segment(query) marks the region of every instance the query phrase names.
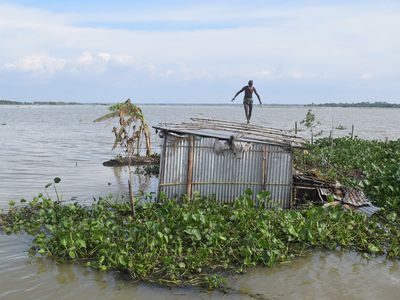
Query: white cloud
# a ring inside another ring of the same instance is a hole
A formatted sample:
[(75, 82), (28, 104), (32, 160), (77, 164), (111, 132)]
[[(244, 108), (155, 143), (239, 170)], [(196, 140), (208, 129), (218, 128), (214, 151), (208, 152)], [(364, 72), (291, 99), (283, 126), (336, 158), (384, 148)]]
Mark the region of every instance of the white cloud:
[(37, 74), (41, 74), (45, 73), (52, 74), (56, 72), (64, 69), (66, 65), (66, 60), (60, 58), (56, 58), (43, 54), (32, 54), (32, 55), (25, 57), (19, 59), (14, 62), (9, 62), (4, 64), (3, 68), (7, 70), (14, 70), (28, 72)]
[(300, 79), (304, 78), (304, 74), (301, 70), (293, 69), (294, 70), (289, 70), (288, 73), (288, 77), (295, 79)]
[[(295, 79), (301, 84), (306, 81), (359, 81), (376, 78), (364, 70), (370, 70), (389, 80), (398, 80), (400, 65), (400, 22), (396, 8), (370, 2), (364, 5), (359, 2), (339, 5), (298, 5), (294, 6), (265, 4), (259, 9), (243, 15), (243, 7), (236, 5), (207, 4), (194, 7), (171, 8), (171, 13), (166, 13), (164, 8), (135, 12), (130, 11), (104, 14), (63, 14), (20, 6), (0, 3), (0, 35), (2, 39), (0, 62), (3, 70), (15, 70), (36, 73), (74, 72), (84, 70), (84, 76), (96, 78), (97, 73), (119, 76), (121, 69), (127, 70), (129, 76), (151, 76), (153, 86), (165, 79), (174, 84), (183, 78), (192, 82), (192, 89), (196, 90), (196, 83), (208, 79), (217, 79), (221, 81), (240, 80), (244, 78), (257, 78), (262, 81), (272, 80), (282, 82)], [(180, 30), (165, 30), (162, 26), (145, 30), (123, 29), (115, 30), (83, 24), (98, 23), (106, 22), (126, 22), (131, 25), (137, 22), (147, 22), (151, 24), (159, 22), (186, 22), (203, 25), (212, 24), (192, 29), (183, 26)], [(221, 24), (225, 22), (234, 26), (211, 27), (213, 23)], [(38, 55), (33, 53), (51, 53)]]
[(132, 55), (124, 54), (115, 54), (110, 57), (112, 62), (116, 65), (123, 66), (133, 66), (136, 64), (136, 60), (135, 59)]
[[(81, 70), (92, 71), (96, 73), (101, 72), (105, 72), (107, 68), (119, 67), (136, 68), (135, 60), (132, 56), (124, 54), (113, 54), (105, 52), (102, 52), (95, 54), (85, 51), (76, 57), (71, 59), (65, 58), (60, 58), (52, 57), (47, 54), (34, 54), (19, 58), (11, 62), (4, 62), (0, 70), (15, 71), (20, 71), (38, 74), (53, 74), (59, 71), (74, 72)], [(141, 69), (154, 72), (157, 68), (152, 64), (147, 64)]]
[(168, 77), (168, 76), (172, 76), (175, 72), (175, 71), (171, 69), (167, 69), (166, 71), (165, 69), (164, 75)]
[(133, 56), (126, 54), (114, 54), (107, 52), (102, 52), (95, 54), (90, 53), (92, 52), (84, 51), (77, 59), (77, 63), (81, 65), (87, 66), (92, 65), (96, 67), (100, 66), (110, 65), (115, 66), (132, 67), (136, 65), (136, 62)]
[(374, 77), (373, 74), (369, 73), (364, 73), (362, 74), (361, 74), (360, 78), (364, 80), (369, 80), (373, 78)]
[(261, 78), (269, 78), (273, 76), (273, 72), (270, 70), (262, 70), (255, 72), (255, 76)]
[(111, 59), (111, 54), (110, 54), (106, 52), (102, 52), (97, 55), (97, 56), (104, 61), (107, 62)]
[[(243, 12), (239, 6), (224, 7), (226, 12), (221, 16), (222, 7), (217, 5), (212, 8), (199, 6), (177, 9), (170, 15), (160, 10), (135, 13), (133, 17), (129, 17), (130, 13), (113, 14), (77, 15), (54, 14), (45, 11), (7, 5), (9, 6), (0, 5), (0, 21), (7, 25), (0, 32), (10, 32), (15, 28), (19, 35), (10, 35), (2, 47), (3, 57), (16, 59), (15, 55), (25, 56), (37, 51), (48, 51), (68, 57), (73, 53), (82, 53), (78, 60), (81, 65), (100, 64), (97, 60), (122, 66), (145, 65), (149, 64), (164, 65), (169, 69), (184, 60), (192, 69), (205, 70), (215, 76), (222, 73), (243, 73), (247, 68), (255, 70), (261, 66), (266, 69), (278, 69), (294, 78), (302, 77), (299, 72), (292, 71), (299, 68), (308, 74), (329, 74), (333, 77), (340, 75), (349, 70), (360, 73), (363, 66), (393, 71), (393, 61), (400, 60), (400, 40), (392, 38), (399, 34), (400, 20), (396, 15), (389, 11), (379, 13), (368, 10), (354, 10), (358, 5), (333, 5), (296, 8), (286, 7), (282, 8), (276, 7), (258, 9), (250, 14), (252, 18), (269, 22), (248, 27), (240, 25), (243, 20)], [(112, 21), (120, 18), (130, 22), (143, 20), (154, 21), (200, 21), (204, 11), (208, 11), (207, 20), (213, 22), (218, 21), (217, 15), (229, 22), (237, 21), (239, 25), (231, 28), (185, 30), (181, 31), (151, 30), (113, 30), (89, 27), (79, 27), (71, 25), (77, 20)], [(15, 47), (21, 42), (19, 34), (28, 39), (25, 47)], [(119, 55), (110, 53), (125, 53)]]
[(94, 59), (91, 53), (89, 52), (85, 52), (81, 54), (77, 59), (78, 64), (85, 65), (89, 65), (93, 64), (94, 60)]

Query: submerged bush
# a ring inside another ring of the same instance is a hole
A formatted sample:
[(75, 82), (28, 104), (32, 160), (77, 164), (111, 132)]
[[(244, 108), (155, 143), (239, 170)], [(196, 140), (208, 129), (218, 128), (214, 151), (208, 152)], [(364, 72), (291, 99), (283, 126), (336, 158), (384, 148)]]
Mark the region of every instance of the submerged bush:
[[(99, 270), (112, 270), (126, 272), (134, 279), (166, 285), (202, 285), (214, 288), (224, 283), (221, 275), (227, 272), (241, 272), (247, 267), (257, 265), (272, 266), (303, 254), (314, 248), (331, 249), (346, 249), (368, 254), (385, 254), (390, 257), (398, 258), (400, 253), (400, 230), (389, 222), (384, 226), (376, 219), (369, 220), (364, 215), (342, 210), (340, 207), (325, 209), (316, 206), (304, 211), (282, 210), (268, 211), (254, 207), (249, 200), (250, 195), (246, 194), (231, 205), (218, 204), (215, 200), (197, 197), (195, 201), (180, 203), (170, 200), (159, 203), (144, 203), (138, 206), (136, 218), (131, 217), (129, 204), (116, 204), (102, 198), (90, 206), (84, 206), (77, 203), (65, 205), (53, 201), (40, 195), (23, 207), (11, 206), (8, 213), (0, 216), (0, 227), (6, 234), (26, 232), (34, 236), (31, 254), (47, 256), (59, 261), (79, 261)], [(394, 215), (392, 221), (396, 221), (398, 217)]]

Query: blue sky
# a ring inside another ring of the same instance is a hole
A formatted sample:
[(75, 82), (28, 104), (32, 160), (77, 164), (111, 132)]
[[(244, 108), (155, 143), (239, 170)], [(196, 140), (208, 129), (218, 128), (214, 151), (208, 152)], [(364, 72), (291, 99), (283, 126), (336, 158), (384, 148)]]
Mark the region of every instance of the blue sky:
[(253, 79), (264, 103), (291, 103), (371, 101), (386, 101), (400, 103), (400, 1), (392, 1), (212, 1), (6, 1), (0, 0), (0, 99), (33, 101), (50, 100), (92, 102), (115, 102), (130, 98), (142, 103), (228, 103), (232, 97), (249, 79)]

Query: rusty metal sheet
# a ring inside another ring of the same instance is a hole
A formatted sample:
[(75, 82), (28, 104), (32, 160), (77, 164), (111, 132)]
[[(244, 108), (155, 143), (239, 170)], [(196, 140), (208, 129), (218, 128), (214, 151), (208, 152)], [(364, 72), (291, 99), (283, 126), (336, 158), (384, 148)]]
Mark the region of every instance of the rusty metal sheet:
[(347, 189), (345, 192), (345, 196), (342, 201), (347, 204), (348, 204), (359, 207), (358, 206), (372, 205), (371, 203), (362, 190), (357, 189), (353, 188), (354, 189)]

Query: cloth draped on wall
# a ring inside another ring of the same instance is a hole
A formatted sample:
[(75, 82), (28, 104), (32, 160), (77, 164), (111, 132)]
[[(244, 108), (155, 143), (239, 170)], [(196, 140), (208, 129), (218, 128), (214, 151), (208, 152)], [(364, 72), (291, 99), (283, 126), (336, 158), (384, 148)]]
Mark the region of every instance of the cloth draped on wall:
[(225, 151), (231, 150), (233, 154), (234, 154), (236, 158), (240, 159), (243, 157), (243, 153), (248, 152), (252, 147), (252, 143), (234, 141), (218, 140), (217, 139), (214, 143), (214, 152), (219, 155), (225, 153)]

